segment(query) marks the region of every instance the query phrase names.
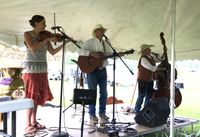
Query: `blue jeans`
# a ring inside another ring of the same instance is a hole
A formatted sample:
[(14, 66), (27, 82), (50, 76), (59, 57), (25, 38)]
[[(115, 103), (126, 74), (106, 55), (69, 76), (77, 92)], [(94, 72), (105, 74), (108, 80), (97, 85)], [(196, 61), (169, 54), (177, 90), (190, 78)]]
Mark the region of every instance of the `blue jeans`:
[(135, 112), (138, 113), (141, 111), (141, 107), (143, 103), (144, 98), (145, 98), (144, 107), (147, 105), (152, 97), (153, 93), (153, 81), (147, 82), (148, 81), (138, 80), (138, 95), (135, 106)]
[[(97, 86), (99, 85), (99, 114), (105, 114), (106, 110), (107, 95), (107, 73), (106, 68), (101, 69), (103, 70), (97, 69), (96, 70), (92, 72), (87, 74), (87, 82), (89, 89), (95, 89), (97, 92)], [(94, 105), (89, 105), (89, 115), (91, 116), (95, 116), (96, 114), (96, 104)]]

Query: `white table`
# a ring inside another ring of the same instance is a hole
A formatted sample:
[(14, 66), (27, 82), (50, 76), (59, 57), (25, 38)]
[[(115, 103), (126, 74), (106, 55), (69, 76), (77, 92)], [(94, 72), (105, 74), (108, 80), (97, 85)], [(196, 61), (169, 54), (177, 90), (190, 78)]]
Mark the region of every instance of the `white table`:
[(0, 104), (0, 113), (3, 113), (3, 131), (6, 135), (7, 133), (7, 113), (10, 112), (11, 112), (12, 116), (12, 122), (11, 126), (12, 132), (12, 137), (16, 137), (16, 111), (32, 108), (34, 105), (33, 100), (31, 99), (18, 99), (20, 100), (15, 100), (1, 101)]
[[(186, 134), (184, 130), (185, 127), (190, 126), (191, 126), (191, 133), (194, 134), (193, 126), (194, 124), (198, 124), (199, 122), (199, 120), (197, 119), (185, 117), (177, 116), (174, 118), (174, 125), (175, 131), (177, 135), (177, 136), (181, 136), (181, 134)], [(170, 129), (170, 125), (166, 125), (165, 129), (168, 133)], [(169, 120), (168, 118), (168, 122), (169, 124)]]
[[(156, 127), (148, 127), (143, 125), (137, 124), (136, 123), (130, 126), (130, 127), (136, 130), (137, 132), (138, 133), (134, 136), (141, 136), (151, 133), (155, 133), (159, 131), (162, 133), (162, 137), (164, 136), (167, 137), (169, 136), (170, 128), (168, 124), (166, 124)], [(191, 133), (194, 134), (193, 131), (193, 126), (194, 124), (198, 124), (199, 122), (199, 120), (197, 119), (185, 117), (177, 116), (175, 118), (174, 126), (177, 137), (182, 136), (180, 135), (184, 134), (184, 128), (189, 127), (187, 126), (191, 126)], [(167, 120), (168, 122), (166, 123), (169, 123), (169, 119)]]

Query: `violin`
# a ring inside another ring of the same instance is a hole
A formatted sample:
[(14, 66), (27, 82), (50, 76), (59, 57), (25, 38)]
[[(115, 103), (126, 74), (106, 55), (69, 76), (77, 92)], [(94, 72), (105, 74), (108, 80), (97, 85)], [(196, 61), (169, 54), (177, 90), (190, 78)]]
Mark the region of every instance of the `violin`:
[(56, 37), (56, 41), (58, 42), (62, 42), (63, 39), (67, 39), (74, 43), (77, 43), (77, 41), (72, 38), (67, 36), (63, 36), (63, 35), (59, 33), (55, 33), (55, 34), (50, 32), (46, 30), (40, 32), (40, 36), (41, 40), (44, 40), (51, 37)]
[(43, 41), (44, 40), (51, 37), (56, 37), (56, 41), (58, 42), (62, 42), (62, 35), (59, 33), (54, 33), (56, 34), (49, 32), (51, 31), (43, 30), (45, 31), (41, 31), (40, 33), (40, 37)]

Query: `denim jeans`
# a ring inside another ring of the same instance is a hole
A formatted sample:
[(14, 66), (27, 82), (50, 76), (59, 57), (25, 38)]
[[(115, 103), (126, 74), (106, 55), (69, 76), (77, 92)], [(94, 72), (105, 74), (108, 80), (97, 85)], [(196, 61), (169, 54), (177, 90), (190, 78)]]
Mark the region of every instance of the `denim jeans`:
[(143, 101), (145, 97), (144, 107), (148, 104), (152, 96), (153, 92), (153, 81), (147, 82), (148, 81), (138, 80), (138, 95), (135, 106), (135, 112), (138, 113), (142, 110), (141, 109), (143, 102)]
[[(101, 69), (96, 69), (96, 70), (92, 72), (87, 74), (87, 82), (89, 89), (95, 89), (97, 92), (97, 87), (99, 84), (99, 114), (105, 114), (106, 110), (107, 95), (107, 73), (106, 68), (102, 68), (104, 69), (99, 70)], [(96, 114), (96, 104), (94, 105), (89, 105), (89, 115), (91, 116), (95, 116)]]

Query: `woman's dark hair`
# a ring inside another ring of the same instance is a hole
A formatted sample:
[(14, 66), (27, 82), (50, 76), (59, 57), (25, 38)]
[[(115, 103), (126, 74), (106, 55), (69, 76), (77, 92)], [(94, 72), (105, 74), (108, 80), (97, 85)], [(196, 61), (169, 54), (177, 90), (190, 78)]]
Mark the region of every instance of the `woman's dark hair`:
[(39, 22), (43, 20), (44, 18), (45, 20), (44, 16), (40, 15), (35, 15), (30, 19), (32, 20), (29, 20), (30, 25), (33, 27), (34, 27), (36, 22)]

